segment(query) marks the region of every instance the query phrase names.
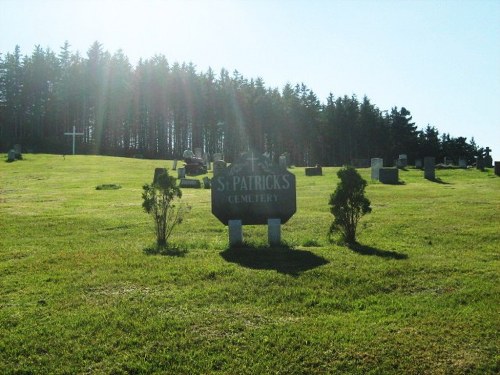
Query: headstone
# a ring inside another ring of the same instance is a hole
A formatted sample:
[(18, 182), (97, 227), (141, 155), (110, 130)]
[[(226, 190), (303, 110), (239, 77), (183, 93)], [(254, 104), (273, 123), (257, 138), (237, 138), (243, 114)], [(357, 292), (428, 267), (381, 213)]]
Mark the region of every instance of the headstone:
[(222, 154), (220, 153), (214, 153), (213, 156), (213, 162), (215, 163), (217, 161), (223, 160)]
[(180, 181), (179, 187), (184, 188), (201, 188), (201, 184), (199, 180), (195, 179), (193, 179), (181, 178)]
[(229, 244), (231, 247), (237, 245), (242, 244), (243, 240), (242, 231), (242, 221), (240, 220), (229, 220), (228, 222), (229, 236)]
[(282, 155), (279, 158), (279, 164), (280, 168), (285, 169), (287, 169), (287, 160), (286, 156)]
[(435, 180), (435, 157), (425, 157), (424, 160), (424, 178), (430, 180)]
[(422, 159), (416, 159), (415, 162), (415, 168), (421, 169), (423, 167), (423, 163)]
[(494, 165), (494, 169), (495, 175), (500, 176), (500, 161), (495, 161)]
[(308, 176), (322, 176), (322, 167), (317, 165), (318, 166), (313, 167), (309, 167), (305, 168), (305, 175)]
[(352, 159), (351, 161), (351, 165), (356, 168), (369, 168), (370, 166), (370, 159)]
[(176, 159), (173, 160), (172, 170), (176, 170), (177, 168), (178, 160)]
[(15, 158), (18, 160), (22, 160), (22, 146), (19, 144), (15, 144), (14, 147), (15, 154)]
[(467, 167), (467, 162), (465, 158), (461, 157), (460, 159), (459, 157), (459, 168), (461, 168), (466, 169)]
[(268, 219), (268, 243), (273, 246), (276, 246), (280, 245), (281, 241), (281, 220), (279, 219)]
[(177, 169), (178, 179), (182, 179), (185, 178), (186, 174), (186, 171), (184, 167), (182, 167)]
[(16, 154), (14, 149), (11, 149), (8, 153), (7, 157), (7, 161), (10, 162), (14, 162), (16, 159)]
[(73, 126), (73, 132), (71, 133), (67, 132), (63, 134), (72, 136), (72, 154), (75, 155), (75, 140), (76, 136), (82, 136), (85, 134), (83, 133), (76, 133), (76, 126)]
[(400, 154), (398, 160), (398, 167), (401, 168), (406, 168), (408, 164), (407, 155), (408, 154)]
[(490, 168), (492, 167), (493, 161), (492, 157), (491, 157), (490, 153), (492, 150), (488, 147), (486, 147), (485, 150), (484, 163), (485, 167)]
[(381, 183), (388, 184), (398, 184), (399, 180), (399, 172), (398, 168), (380, 168), (379, 171), (379, 180)]
[(210, 189), (210, 180), (207, 176), (203, 177), (203, 185), (205, 189)]
[(213, 175), (216, 176), (217, 176), (223, 173), (226, 169), (226, 162), (222, 160), (216, 160), (215, 162), (214, 160), (213, 171)]
[(164, 168), (155, 168), (153, 182), (154, 185), (157, 182), (158, 178), (161, 174), (167, 173), (167, 170)]
[(371, 161), (371, 178), (374, 180), (379, 180), (379, 172), (380, 168), (383, 168), (383, 159), (381, 158), (372, 158)]
[(202, 149), (200, 148), (195, 148), (195, 152), (194, 153), (196, 158), (201, 159), (202, 159)]
[(485, 162), (483, 157), (482, 154), (479, 154), (476, 161), (476, 168), (479, 170), (484, 171), (485, 166)]

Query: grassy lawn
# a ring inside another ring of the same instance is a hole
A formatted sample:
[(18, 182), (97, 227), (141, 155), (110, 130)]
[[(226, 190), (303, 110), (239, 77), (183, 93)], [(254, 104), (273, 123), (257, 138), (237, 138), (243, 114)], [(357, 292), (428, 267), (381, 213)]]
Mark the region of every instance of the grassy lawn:
[[(174, 374), (324, 374), (328, 373), (419, 374), (494, 374), (500, 372), (499, 338), (500, 326), (500, 179), (489, 170), (436, 170), (437, 182), (426, 181), (419, 170), (400, 171), (401, 185), (385, 185), (371, 181), (366, 190), (374, 211), (361, 220), (358, 247), (353, 250), (327, 242), (326, 233), (332, 219), (327, 202), (337, 183), (336, 168), (324, 168), (324, 177), (306, 177), (303, 168), (290, 169), (297, 176), (297, 213), (281, 230), (285, 248), (267, 249), (267, 227), (259, 226), (244, 227), (244, 238), (249, 248), (229, 250), (227, 229), (211, 213), (209, 190), (183, 189), (183, 200), (193, 208), (170, 240), (182, 250), (173, 256), (151, 255), (143, 250), (155, 242), (152, 219), (141, 210), (142, 184), (151, 182), (155, 167), (171, 167), (172, 162), (91, 156), (26, 155), (23, 161), (0, 164), (0, 374), (44, 374), (48, 373), (111, 374), (167, 373)], [(116, 190), (96, 190), (96, 185), (115, 184), (122, 186)], [(362, 176), (369, 181), (370, 169), (360, 169)]]

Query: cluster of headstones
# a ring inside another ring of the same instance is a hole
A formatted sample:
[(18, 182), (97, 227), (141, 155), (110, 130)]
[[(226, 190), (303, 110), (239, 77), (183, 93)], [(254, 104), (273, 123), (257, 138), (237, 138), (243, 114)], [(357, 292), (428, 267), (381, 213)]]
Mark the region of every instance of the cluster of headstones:
[(22, 148), (20, 144), (15, 144), (13, 148), (14, 149), (9, 150), (8, 154), (7, 155), (7, 162), (13, 162), (17, 160), (22, 160)]

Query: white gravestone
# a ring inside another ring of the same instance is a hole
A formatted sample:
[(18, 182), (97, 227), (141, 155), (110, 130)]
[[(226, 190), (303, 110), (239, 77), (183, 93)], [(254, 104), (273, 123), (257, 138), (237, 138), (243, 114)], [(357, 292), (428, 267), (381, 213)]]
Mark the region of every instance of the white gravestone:
[(379, 171), (383, 166), (383, 159), (381, 158), (372, 158), (371, 161), (371, 178), (374, 180), (379, 180)]

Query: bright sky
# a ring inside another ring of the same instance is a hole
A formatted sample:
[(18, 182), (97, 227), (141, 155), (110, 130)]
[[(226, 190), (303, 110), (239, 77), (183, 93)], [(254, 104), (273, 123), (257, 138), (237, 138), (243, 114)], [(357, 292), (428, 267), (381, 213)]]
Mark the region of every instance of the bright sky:
[(0, 53), (13, 52), (15, 45), (19, 44), (22, 53), (30, 54), (36, 44), (58, 51), (66, 40), (84, 56), (93, 42), (97, 40), (111, 53), (121, 48), (134, 65), (140, 59), (163, 53), (170, 62), (193, 62), (204, 73), (210, 66), (217, 74), (223, 66), (231, 72), (237, 70), (246, 78), (262, 77), (268, 86), (281, 88), (288, 82), (294, 84), (304, 82), (324, 103), (330, 91), (335, 96), (356, 94), (360, 100), (365, 94), (382, 110), (403, 106), (410, 110), (419, 129), (429, 124), (453, 136), (474, 137), (478, 145), (492, 147), (494, 160), (500, 160), (500, 0), (449, 1), (403, 0), (340, 1), (334, 0), (20, 0), (0, 0)]

